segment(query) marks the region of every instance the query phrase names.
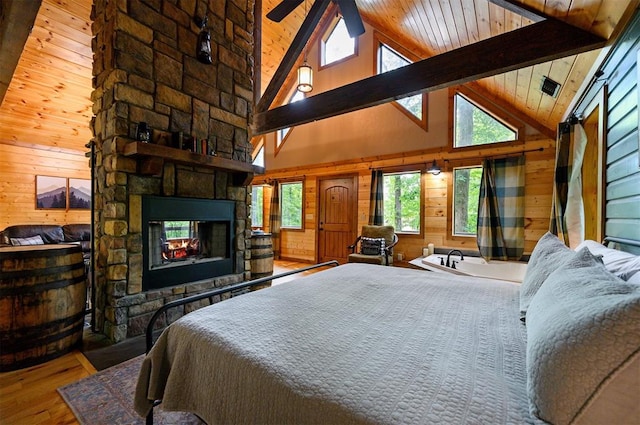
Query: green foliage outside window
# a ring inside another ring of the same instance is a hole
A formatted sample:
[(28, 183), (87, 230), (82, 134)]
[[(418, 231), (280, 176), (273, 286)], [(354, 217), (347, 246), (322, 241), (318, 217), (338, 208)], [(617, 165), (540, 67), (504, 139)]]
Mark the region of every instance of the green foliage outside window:
[(264, 227), (263, 213), (264, 209), (263, 206), (264, 196), (263, 198), (264, 186), (252, 186), (252, 194), (251, 217), (251, 226), (253, 227), (260, 228)]
[(190, 237), (190, 221), (164, 221), (164, 228), (165, 234), (167, 239), (186, 239)]
[(467, 100), (462, 95), (455, 95), (455, 126), (454, 147), (462, 147), (513, 141), (517, 139), (517, 133), (513, 130), (486, 112)]
[[(385, 44), (380, 44), (379, 49), (378, 73), (383, 73), (403, 67), (412, 63), (412, 62), (405, 58)], [(422, 94), (418, 94), (400, 99), (396, 101), (406, 109), (419, 120), (422, 120), (422, 111), (423, 113), (422, 102), (423, 98)]]
[(421, 196), (421, 172), (410, 172), (408, 173), (401, 173), (385, 174), (383, 178), (384, 192), (383, 196), (384, 206), (384, 224), (394, 226), (396, 232), (413, 233), (419, 233), (421, 220), (420, 202)]
[(303, 195), (303, 186), (302, 182), (294, 182), (290, 183), (282, 183), (280, 187), (281, 192), (281, 196), (280, 200), (281, 204), (281, 227), (286, 228), (302, 229), (302, 217)]
[(477, 235), (478, 202), (482, 173), (482, 167), (473, 167), (471, 168), (458, 168), (454, 169), (453, 230), (453, 235), (469, 236)]

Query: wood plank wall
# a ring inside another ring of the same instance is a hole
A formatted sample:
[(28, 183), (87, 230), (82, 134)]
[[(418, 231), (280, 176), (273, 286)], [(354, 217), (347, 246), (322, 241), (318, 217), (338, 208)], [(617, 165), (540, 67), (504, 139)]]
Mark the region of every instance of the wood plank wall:
[(638, 64), (638, 58), (640, 54), (640, 14), (636, 11), (635, 15), (625, 32), (611, 50), (601, 69), (604, 73), (593, 85), (576, 109), (576, 113), (579, 117), (584, 109), (598, 99), (603, 88), (606, 94), (606, 154), (605, 177), (605, 235), (631, 239), (640, 240), (640, 182), (639, 121), (638, 94), (640, 78)]
[(27, 145), (0, 142), (0, 230), (8, 226), (18, 224), (50, 224), (89, 223), (91, 215), (90, 210), (68, 210), (36, 209), (36, 201), (35, 197), (36, 175), (90, 179), (89, 159), (84, 156), (84, 152), (53, 148), (45, 146), (31, 144)]
[[(358, 228), (368, 223), (371, 168), (382, 168), (415, 164), (416, 169), (425, 169), (435, 157), (443, 168), (445, 157), (449, 162), (477, 160), (479, 164), (484, 156), (516, 154), (523, 151), (523, 147), (507, 147), (494, 146), (482, 149), (459, 152), (429, 152), (391, 155), (387, 157), (363, 158), (356, 160), (305, 167), (276, 170), (255, 178), (253, 184), (260, 184), (270, 179), (283, 180), (304, 179), (304, 213), (305, 230), (285, 230), (281, 232), (281, 258), (310, 262), (316, 262), (317, 228), (317, 187), (319, 178), (329, 176), (358, 175)], [(543, 138), (536, 140), (527, 140), (524, 150), (544, 149), (526, 153), (525, 247), (525, 252), (530, 253), (538, 240), (548, 229), (552, 195), (555, 154), (555, 140)], [(459, 248), (477, 250), (476, 238), (454, 239), (448, 236), (447, 226), (449, 202), (447, 185), (452, 171), (445, 168), (439, 176), (423, 174), (424, 217), (423, 221), (424, 231), (423, 237), (400, 235), (395, 251), (408, 259), (420, 256), (423, 247), (432, 242), (438, 247)], [(268, 217), (270, 206), (271, 187), (265, 187), (264, 216)], [(269, 231), (267, 218), (264, 230)]]

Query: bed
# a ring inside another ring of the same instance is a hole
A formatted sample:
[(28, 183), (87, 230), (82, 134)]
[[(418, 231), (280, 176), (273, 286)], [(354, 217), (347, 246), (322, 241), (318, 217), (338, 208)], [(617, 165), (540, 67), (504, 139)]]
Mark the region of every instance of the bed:
[(460, 424), (621, 423), (636, 423), (640, 416), (635, 395), (640, 387), (640, 286), (615, 275), (588, 248), (567, 252), (545, 234), (532, 254), (533, 271), (521, 286), (511, 282), (365, 264), (348, 264), (218, 303), (186, 315), (163, 332), (143, 362), (136, 391), (135, 410), (144, 417), (160, 399), (164, 409), (193, 412), (209, 424)]

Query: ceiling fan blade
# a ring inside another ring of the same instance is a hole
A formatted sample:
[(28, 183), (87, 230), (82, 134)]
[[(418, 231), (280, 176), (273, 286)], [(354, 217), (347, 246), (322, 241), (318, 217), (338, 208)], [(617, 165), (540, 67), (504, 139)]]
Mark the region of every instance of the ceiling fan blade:
[(283, 0), (274, 8), (269, 12), (266, 15), (267, 18), (275, 22), (279, 22), (283, 19), (290, 13), (299, 5), (301, 4), (303, 0)]
[(355, 38), (364, 33), (365, 29), (361, 18), (356, 5), (355, 0), (336, 0), (336, 3), (339, 5), (341, 13), (345, 20), (346, 27), (350, 37)]

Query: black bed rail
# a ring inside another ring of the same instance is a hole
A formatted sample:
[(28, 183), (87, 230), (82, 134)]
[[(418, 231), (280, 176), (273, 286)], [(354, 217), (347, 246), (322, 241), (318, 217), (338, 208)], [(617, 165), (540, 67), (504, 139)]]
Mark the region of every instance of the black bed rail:
[(316, 264), (306, 267), (285, 272), (276, 275), (268, 276), (248, 281), (219, 288), (169, 302), (157, 310), (151, 318), (146, 329), (146, 353), (148, 354), (154, 344), (153, 337), (155, 323), (161, 315), (169, 309), (187, 304), (207, 298), (213, 299), (213, 297), (229, 292), (248, 288), (265, 282), (314, 269), (327, 266), (335, 266), (339, 265), (338, 261), (332, 260), (330, 261)]
[(640, 242), (639, 240), (635, 240), (624, 238), (614, 237), (608, 236), (604, 238), (603, 243), (606, 244), (609, 242), (612, 242), (631, 246), (636, 247), (640, 247)]

